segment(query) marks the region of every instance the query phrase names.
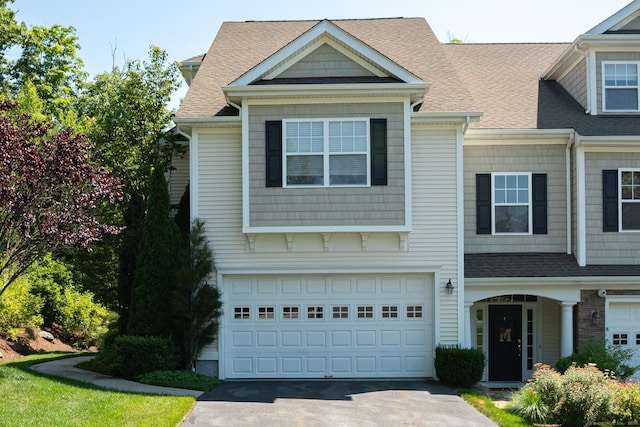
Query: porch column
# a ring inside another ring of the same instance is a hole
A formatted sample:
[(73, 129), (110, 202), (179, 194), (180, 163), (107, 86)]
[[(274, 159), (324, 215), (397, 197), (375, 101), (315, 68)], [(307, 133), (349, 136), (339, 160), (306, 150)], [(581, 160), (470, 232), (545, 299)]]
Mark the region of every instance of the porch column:
[(471, 348), (471, 320), (470, 307), (474, 304), (466, 302), (464, 304), (464, 325), (463, 348)]
[(573, 306), (577, 303), (564, 301), (560, 303), (562, 308), (561, 327), (561, 352), (560, 356), (563, 357), (570, 356), (573, 351)]

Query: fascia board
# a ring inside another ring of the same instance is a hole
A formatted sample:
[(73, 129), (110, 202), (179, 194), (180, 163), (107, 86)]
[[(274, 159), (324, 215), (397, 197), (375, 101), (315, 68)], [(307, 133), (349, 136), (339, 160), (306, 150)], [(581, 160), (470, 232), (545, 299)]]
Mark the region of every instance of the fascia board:
[(575, 132), (573, 129), (469, 129), (466, 134), (465, 138), (464, 145), (484, 145), (491, 143), (514, 141), (535, 141), (532, 143), (540, 143), (540, 140), (547, 140), (551, 143), (565, 143), (573, 137)]
[(618, 11), (597, 25), (586, 32), (585, 34), (602, 34), (607, 31), (617, 27), (620, 23), (625, 21), (629, 16), (633, 15), (640, 10), (640, 0), (635, 0), (629, 4)]
[(451, 123), (462, 124), (474, 123), (479, 121), (483, 114), (482, 112), (471, 111), (467, 112), (411, 112), (411, 122), (413, 125), (426, 124), (447, 124)]
[(227, 97), (236, 99), (245, 98), (271, 98), (294, 97), (325, 96), (341, 96), (345, 97), (360, 96), (383, 96), (400, 95), (409, 96), (413, 99), (420, 99), (427, 91), (431, 85), (428, 83), (421, 82), (412, 84), (402, 83), (378, 83), (342, 84), (316, 84), (274, 85), (236, 86), (228, 86), (221, 88)]
[(271, 56), (260, 63), (230, 84), (230, 86), (246, 86), (257, 80), (291, 56), (325, 34), (328, 34), (334, 38), (357, 52), (390, 74), (407, 83), (421, 83), (422, 80), (377, 51), (327, 20), (323, 20)]

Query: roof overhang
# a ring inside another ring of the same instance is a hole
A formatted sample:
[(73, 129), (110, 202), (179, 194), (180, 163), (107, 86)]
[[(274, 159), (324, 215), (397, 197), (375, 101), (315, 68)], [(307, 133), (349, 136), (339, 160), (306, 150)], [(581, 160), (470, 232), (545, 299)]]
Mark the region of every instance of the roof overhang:
[(566, 64), (571, 68), (587, 55), (587, 52), (591, 50), (602, 50), (613, 49), (618, 51), (628, 49), (637, 50), (640, 46), (640, 34), (586, 34), (578, 37), (548, 68), (543, 74), (541, 78), (548, 79), (557, 79), (557, 74), (559, 70), (566, 69)]
[(586, 32), (586, 34), (602, 34), (608, 31), (617, 31), (639, 16), (640, 16), (640, 0), (635, 0), (630, 3), (597, 25)]
[(322, 97), (342, 98), (365, 97), (408, 97), (411, 103), (420, 101), (426, 94), (431, 84), (423, 82), (414, 83), (364, 83), (342, 84), (306, 84), (272, 85), (227, 86), (222, 88), (228, 100), (240, 105), (243, 99), (280, 99)]

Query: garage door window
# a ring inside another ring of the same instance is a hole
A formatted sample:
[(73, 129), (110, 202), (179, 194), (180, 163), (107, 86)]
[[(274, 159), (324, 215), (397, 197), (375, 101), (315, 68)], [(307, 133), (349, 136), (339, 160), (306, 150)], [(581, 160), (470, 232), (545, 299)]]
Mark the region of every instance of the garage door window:
[(234, 319), (240, 320), (249, 319), (250, 317), (250, 307), (235, 307), (234, 310)]
[(612, 341), (614, 345), (628, 345), (628, 336), (625, 332), (625, 334), (613, 334), (613, 338)]
[(348, 315), (349, 307), (347, 306), (333, 306), (333, 319), (348, 319)]
[(373, 317), (373, 306), (358, 306), (357, 309), (357, 318), (360, 319), (372, 319)]
[(422, 318), (423, 313), (422, 310), (422, 306), (410, 305), (412, 306), (407, 306), (406, 316), (408, 319), (417, 318)]
[(299, 319), (299, 307), (295, 306), (285, 306), (287, 307), (283, 307), (283, 319)]
[(382, 318), (398, 318), (398, 307), (396, 306), (382, 306)]
[(259, 307), (258, 310), (258, 318), (261, 320), (274, 319), (274, 307), (270, 306), (271, 307)]
[(323, 307), (321, 306), (308, 306), (307, 309), (307, 318), (310, 319), (322, 319), (323, 317)]

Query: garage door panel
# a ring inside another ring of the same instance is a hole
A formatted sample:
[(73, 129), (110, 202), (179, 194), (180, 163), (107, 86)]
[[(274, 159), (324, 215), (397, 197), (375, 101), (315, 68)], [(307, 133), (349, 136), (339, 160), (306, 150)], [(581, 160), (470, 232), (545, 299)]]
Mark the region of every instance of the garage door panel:
[(302, 347), (302, 331), (282, 331), (281, 333), (282, 347)]
[(230, 378), (336, 378), (367, 377), (432, 377), (433, 321), (432, 278), (424, 275), (352, 275), (328, 275), (323, 277), (307, 276), (294, 277), (256, 276), (249, 278), (242, 276), (224, 277), (225, 295), (224, 339), (221, 347), (225, 377)]

